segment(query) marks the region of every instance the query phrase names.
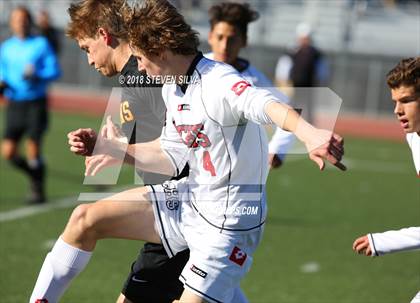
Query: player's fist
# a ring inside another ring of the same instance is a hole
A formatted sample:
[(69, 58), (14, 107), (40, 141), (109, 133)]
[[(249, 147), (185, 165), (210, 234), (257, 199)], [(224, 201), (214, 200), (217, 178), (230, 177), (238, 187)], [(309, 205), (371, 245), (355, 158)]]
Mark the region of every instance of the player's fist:
[(97, 140), (97, 135), (95, 131), (89, 128), (84, 129), (79, 129), (68, 133), (67, 138), (68, 136), (68, 143), (70, 146), (70, 151), (78, 155), (91, 156), (95, 145)]
[(364, 254), (367, 256), (371, 256), (372, 254), (372, 250), (370, 246), (369, 240), (367, 235), (366, 235), (356, 239), (353, 244), (353, 250), (360, 254)]

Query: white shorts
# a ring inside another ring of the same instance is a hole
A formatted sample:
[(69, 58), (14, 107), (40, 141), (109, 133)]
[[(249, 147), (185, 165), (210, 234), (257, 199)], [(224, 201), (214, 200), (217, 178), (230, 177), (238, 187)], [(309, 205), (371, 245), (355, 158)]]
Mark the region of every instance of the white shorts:
[(180, 276), (180, 280), (184, 283), (184, 287), (210, 302), (222, 302), (227, 303), (232, 302), (236, 288), (238, 288), (241, 280), (250, 269), (252, 262), (252, 256), (262, 236), (263, 226), (248, 233), (234, 234), (226, 234), (208, 224), (195, 210), (190, 203), (188, 185), (185, 179), (175, 181), (168, 181), (160, 185), (148, 185), (153, 206), (156, 227), (166, 251), (170, 257), (187, 248), (190, 248), (190, 257)]

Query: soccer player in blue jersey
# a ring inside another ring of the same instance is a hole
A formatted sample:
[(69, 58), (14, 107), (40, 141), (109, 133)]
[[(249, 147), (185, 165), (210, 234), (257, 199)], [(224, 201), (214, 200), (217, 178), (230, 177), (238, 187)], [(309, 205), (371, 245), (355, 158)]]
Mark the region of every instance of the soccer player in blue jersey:
[[(6, 121), (4, 137), (2, 144), (2, 155), (16, 167), (21, 170), (30, 178), (32, 192), (29, 199), (29, 203), (45, 203), (44, 183), (45, 179), (45, 165), (41, 152), (42, 139), (48, 124), (47, 101), (47, 88), (49, 83), (60, 76), (60, 71), (57, 59), (47, 40), (43, 37), (31, 35), (32, 18), (27, 8), (20, 6), (11, 11), (10, 24), (13, 36), (2, 43), (0, 50), (0, 79), (8, 105), (6, 111)], [(18, 151), (18, 145), (24, 135), (29, 136), (26, 147), (27, 159), (20, 155)]]

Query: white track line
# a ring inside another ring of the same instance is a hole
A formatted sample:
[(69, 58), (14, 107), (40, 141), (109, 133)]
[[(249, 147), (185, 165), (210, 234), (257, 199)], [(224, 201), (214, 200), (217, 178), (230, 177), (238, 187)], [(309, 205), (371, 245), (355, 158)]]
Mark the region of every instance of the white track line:
[(24, 207), (13, 210), (2, 212), (0, 212), (0, 222), (4, 222), (11, 221), (31, 216), (42, 213), (48, 212), (55, 209), (67, 208), (81, 203), (77, 201), (77, 196), (73, 196), (49, 202), (44, 204)]
[(72, 196), (56, 200), (49, 201), (48, 203), (43, 204), (24, 207), (4, 212), (0, 212), (0, 222), (6, 222), (16, 220), (35, 215), (51, 211), (57, 209), (69, 208), (88, 201), (94, 201), (102, 199), (105, 199), (110, 196), (127, 188), (128, 187), (119, 187), (116, 192), (98, 193), (82, 193), (78, 196)]
[[(106, 197), (115, 193), (81, 193), (78, 197), (74, 196), (61, 199), (40, 205), (30, 206), (4, 212), (0, 212), (0, 222), (7, 222), (31, 216), (42, 213), (48, 212), (55, 209), (59, 209), (71, 207), (79, 204), (85, 201), (93, 201), (106, 198)], [(410, 167), (409, 163), (392, 163), (383, 161), (369, 160), (363, 160), (347, 158), (343, 161), (350, 171), (366, 171), (391, 174), (392, 173), (410, 173)], [(304, 157), (292, 157), (284, 161), (286, 166), (288, 161), (290, 162), (300, 161), (303, 160), (308, 160)], [(125, 188), (122, 188), (118, 191), (121, 191)], [(332, 168), (327, 166), (330, 170)]]

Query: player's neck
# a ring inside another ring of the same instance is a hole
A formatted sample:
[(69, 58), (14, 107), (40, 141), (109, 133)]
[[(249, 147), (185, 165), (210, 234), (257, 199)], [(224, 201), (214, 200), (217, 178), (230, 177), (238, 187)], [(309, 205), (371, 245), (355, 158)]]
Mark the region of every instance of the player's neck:
[[(170, 74), (176, 76), (181, 82), (183, 78), (179, 76), (183, 76), (187, 75), (188, 70), (197, 54), (189, 55), (180, 55), (172, 54), (167, 57), (167, 59), (171, 67), (170, 70)], [(183, 83), (178, 83), (181, 84)]]
[(114, 55), (115, 61), (115, 67), (116, 71), (120, 73), (124, 67), (126, 65), (132, 54), (131, 50), (128, 43), (121, 43), (115, 51)]
[(20, 40), (25, 40), (29, 37), (29, 33), (22, 33), (20, 34), (15, 34), (14, 36)]

